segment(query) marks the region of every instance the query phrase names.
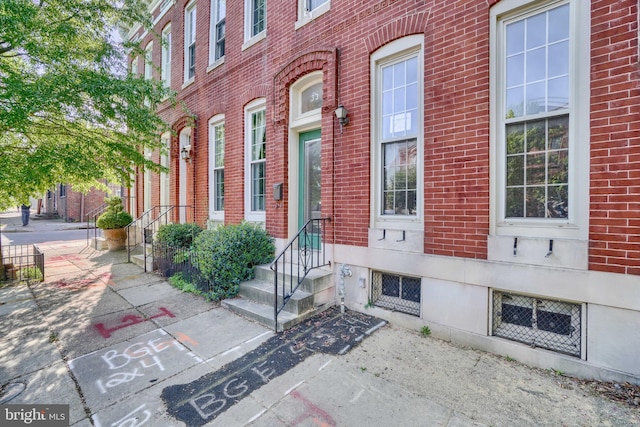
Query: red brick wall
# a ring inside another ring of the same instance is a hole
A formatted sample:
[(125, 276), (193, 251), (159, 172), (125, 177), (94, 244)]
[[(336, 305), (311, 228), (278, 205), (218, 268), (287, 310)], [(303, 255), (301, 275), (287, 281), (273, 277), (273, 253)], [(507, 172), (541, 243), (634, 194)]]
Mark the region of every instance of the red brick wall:
[(590, 206), (590, 248), (589, 267), (593, 270), (632, 274), (640, 274), (640, 76), (638, 50), (638, 1), (597, 0), (591, 3), (592, 16), (591, 39), (591, 145)]
[[(158, 34), (169, 21), (172, 25), (172, 88), (181, 92), (179, 98), (197, 119), (197, 130), (193, 143), (193, 161), (188, 170), (188, 203), (195, 203), (197, 223), (204, 224), (208, 216), (208, 120), (216, 114), (225, 114), (226, 143), (225, 162), (225, 222), (234, 224), (244, 219), (244, 105), (258, 98), (266, 98), (267, 116), (267, 230), (276, 237), (287, 238), (288, 156), (288, 93), (290, 85), (302, 75), (321, 68), (324, 72), (324, 106), (322, 114), (323, 160), (323, 214), (332, 217), (336, 244), (367, 246), (370, 211), (370, 54), (387, 43), (409, 34), (424, 34), (424, 253), (486, 259), (489, 228), (489, 16), (491, 1), (380, 0), (373, 2), (332, 2), (331, 11), (294, 31), (297, 9), (294, 2), (272, 1), (268, 3), (266, 38), (243, 51), (244, 2), (227, 2), (226, 62), (208, 73), (209, 2), (197, 2), (196, 82), (183, 89), (183, 30), (185, 1), (180, 1), (157, 23)], [(640, 164), (637, 1), (598, 0), (592, 2), (591, 114), (590, 269), (640, 275)], [(164, 104), (160, 114), (179, 132), (186, 112)], [(178, 204), (178, 140), (174, 137), (172, 157), (172, 202)], [(339, 102), (348, 108), (351, 121), (341, 134), (332, 112)], [(272, 184), (285, 182), (283, 203), (276, 205), (271, 199)], [(154, 63), (160, 64), (160, 43), (154, 43)], [(159, 197), (159, 185), (153, 184), (154, 205)], [(138, 185), (138, 206), (142, 206), (142, 186)]]

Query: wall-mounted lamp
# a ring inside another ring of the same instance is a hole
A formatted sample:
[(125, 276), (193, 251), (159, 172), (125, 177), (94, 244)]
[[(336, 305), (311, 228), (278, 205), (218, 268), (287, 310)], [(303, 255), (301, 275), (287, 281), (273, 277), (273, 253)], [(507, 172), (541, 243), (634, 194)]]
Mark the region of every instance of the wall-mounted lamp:
[(191, 146), (189, 145), (185, 145), (181, 148), (180, 153), (180, 157), (185, 161), (190, 161), (191, 157)]
[(335, 111), (335, 114), (340, 124), (340, 131), (342, 134), (342, 130), (343, 126), (349, 123), (348, 112), (348, 111), (341, 103)]

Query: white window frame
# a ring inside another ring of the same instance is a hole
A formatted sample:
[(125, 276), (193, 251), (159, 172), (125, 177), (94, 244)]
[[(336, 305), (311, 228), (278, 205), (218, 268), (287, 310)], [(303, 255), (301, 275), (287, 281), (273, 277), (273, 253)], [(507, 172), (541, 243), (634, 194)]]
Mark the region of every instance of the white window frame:
[[(589, 34), (590, 24), (590, 4), (574, 0), (554, 0), (545, 2), (526, 0), (503, 0), (491, 9), (490, 36), (490, 144), (491, 148), (490, 157), (491, 194), (490, 199), (490, 235), (550, 238), (561, 238), (587, 240), (588, 236), (589, 143), (590, 45)], [(506, 180), (505, 123), (506, 112), (503, 86), (506, 70), (504, 47), (505, 43), (504, 32), (507, 24), (567, 3), (570, 5), (569, 49), (569, 80), (569, 202), (567, 219), (535, 218), (505, 218)]]
[(294, 128), (298, 128), (318, 123), (321, 118), (321, 107), (304, 113), (302, 113), (302, 95), (305, 90), (319, 83), (323, 83), (323, 71), (317, 71), (308, 74), (303, 77), (292, 86), (290, 93), (290, 127)]
[(131, 73), (134, 77), (138, 77), (139, 69), (138, 71), (139, 65), (139, 60), (137, 56), (131, 60)]
[(242, 50), (246, 49), (260, 41), (266, 37), (267, 19), (267, 0), (264, 0), (265, 3), (264, 8), (265, 8), (264, 15), (264, 29), (260, 32), (256, 34), (252, 34), (253, 24), (253, 2), (258, 0), (245, 0), (244, 5), (245, 5), (244, 22), (244, 43), (242, 46)]
[[(379, 49), (371, 55), (370, 63), (371, 87), (371, 177), (371, 223), (373, 228), (412, 230), (422, 230), (424, 226), (424, 186), (423, 182), (424, 156), (424, 130), (423, 119), (424, 111), (423, 107), (424, 77), (424, 37), (421, 33), (405, 37), (392, 42)], [(382, 137), (381, 122), (381, 110), (382, 106), (381, 89), (382, 67), (416, 56), (418, 67), (417, 73), (418, 89), (417, 131), (416, 138), (417, 150), (416, 181), (416, 215), (382, 215), (383, 197)]]
[(225, 53), (217, 57), (217, 46), (219, 41), (217, 37), (218, 36), (217, 27), (221, 20), (218, 14), (218, 6), (221, 1), (225, 1), (225, 15), (223, 18), (225, 21), (225, 32), (223, 40), (225, 40), (225, 52), (226, 54), (226, 0), (215, 0), (211, 0), (210, 13), (209, 60), (209, 66), (207, 72), (223, 63), (224, 62)]
[(216, 167), (216, 147), (221, 143), (224, 157), (224, 153), (225, 135), (221, 141), (216, 140), (216, 129), (220, 126), (225, 126), (225, 118), (224, 114), (213, 116), (209, 121), (209, 169), (210, 173), (209, 178), (209, 220), (224, 221), (224, 206), (222, 210), (216, 209), (217, 191), (216, 171), (222, 170), (224, 174), (224, 159), (222, 167)]
[(147, 44), (145, 48), (144, 63), (144, 78), (147, 80), (151, 80), (153, 77), (153, 40)]
[(171, 47), (172, 39), (171, 25), (170, 23), (165, 26), (162, 32), (161, 67), (161, 79), (165, 88), (171, 88), (171, 77), (172, 45)]
[[(146, 167), (145, 166), (143, 176), (143, 212), (149, 211), (152, 207), (152, 172), (150, 168)], [(152, 151), (146, 147), (144, 151), (144, 156), (146, 160), (152, 160)]]
[[(193, 77), (189, 75), (190, 52), (189, 49), (192, 44), (196, 50), (197, 28), (196, 26), (197, 22), (197, 14), (196, 1), (194, 0), (185, 7), (184, 18), (184, 83), (183, 87), (193, 82), (195, 78), (195, 69)], [(197, 58), (195, 58), (196, 62)]]
[[(265, 214), (267, 201), (267, 191), (265, 186), (265, 211), (253, 211), (252, 208), (252, 165), (256, 162), (252, 162), (251, 150), (252, 146), (252, 115), (261, 111), (265, 111), (265, 120), (266, 118), (266, 100), (262, 98), (253, 101), (246, 105), (245, 110), (245, 180), (245, 192), (244, 196), (245, 202), (245, 220), (252, 222), (265, 222), (266, 218)], [(265, 177), (266, 175), (266, 155), (264, 160), (260, 160), (265, 163)], [(265, 124), (266, 127), (266, 119)]]
[(295, 24), (295, 30), (307, 24), (320, 16), (321, 16), (329, 11), (331, 7), (331, 0), (325, 0), (322, 4), (311, 10), (309, 8), (309, 0), (298, 0), (298, 18)]
[[(187, 160), (179, 159), (179, 182), (178, 184), (179, 188), (178, 205), (183, 207), (179, 207), (179, 217), (180, 223), (185, 223), (187, 216), (186, 212), (187, 198), (187, 191), (188, 187), (187, 178)], [(181, 152), (184, 147), (188, 146), (191, 150), (193, 146), (192, 141), (193, 132), (191, 127), (184, 127), (179, 134), (179, 148), (178, 152)]]
[[(160, 205), (165, 207), (171, 205), (170, 196), (170, 171), (166, 172), (160, 172), (160, 200), (159, 198)], [(161, 166), (170, 169), (170, 163), (171, 157), (170, 158), (171, 146), (171, 134), (166, 131), (161, 137), (164, 152), (161, 151), (160, 162)]]

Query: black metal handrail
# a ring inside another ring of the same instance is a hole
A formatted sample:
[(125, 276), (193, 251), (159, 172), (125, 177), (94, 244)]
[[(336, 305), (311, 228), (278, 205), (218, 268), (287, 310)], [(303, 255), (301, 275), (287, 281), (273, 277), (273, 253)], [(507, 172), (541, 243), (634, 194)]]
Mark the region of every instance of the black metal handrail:
[[(186, 209), (193, 209), (192, 216), (195, 216), (195, 210), (193, 206), (189, 205), (158, 205), (148, 210), (126, 227), (127, 235), (128, 262), (131, 262), (131, 252), (142, 243), (143, 251), (144, 271), (147, 272), (147, 258), (153, 254), (153, 237), (161, 225), (175, 222), (179, 220), (180, 209), (184, 209), (186, 218)], [(147, 244), (152, 244), (152, 251), (147, 251)], [(132, 234), (131, 229), (134, 225), (136, 228), (136, 232)], [(141, 234), (138, 230), (142, 230)]]
[(85, 214), (85, 218), (87, 225), (87, 246), (89, 246), (91, 237), (91, 233), (93, 232), (94, 244), (94, 249), (97, 249), (97, 245), (98, 229), (96, 224), (97, 222), (97, 218), (105, 211), (107, 207), (107, 203), (103, 203), (103, 204)]
[(330, 222), (331, 218), (310, 219), (305, 224), (291, 240), (269, 266), (274, 273), (274, 325), (276, 333), (278, 332), (278, 316), (294, 293), (303, 282), (311, 270), (331, 264), (326, 258), (325, 242), (326, 223)]

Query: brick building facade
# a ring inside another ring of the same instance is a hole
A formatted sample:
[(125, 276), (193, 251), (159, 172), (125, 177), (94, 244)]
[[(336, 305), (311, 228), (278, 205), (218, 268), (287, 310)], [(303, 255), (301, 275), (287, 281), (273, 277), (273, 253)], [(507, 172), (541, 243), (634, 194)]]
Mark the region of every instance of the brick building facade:
[[(314, 216), (331, 217), (326, 242), (337, 275), (342, 264), (349, 264), (354, 276), (345, 279), (347, 307), (358, 310), (373, 306), (369, 312), (415, 329), (427, 323), (435, 334), (455, 342), (505, 354), (525, 362), (578, 375), (639, 380), (640, 314), (640, 111), (637, 1), (529, 1), (525, 0), (473, 1), (384, 0), (372, 2), (319, 0), (157, 1), (150, 2), (158, 39), (140, 29), (131, 29), (127, 37), (143, 39), (148, 55), (131, 59), (132, 71), (167, 82), (192, 114), (162, 104), (159, 111), (176, 133), (161, 136), (169, 147), (169, 155), (149, 154), (172, 170), (168, 175), (138, 174), (131, 208), (136, 215), (156, 205), (190, 205), (179, 220), (207, 224), (246, 221), (262, 222), (281, 248), (295, 234), (304, 219)], [(349, 122), (341, 125), (333, 113), (340, 104), (348, 109)]]
[[(83, 222), (87, 220), (86, 216), (93, 211), (101, 207), (107, 194), (103, 191), (92, 188), (89, 192), (85, 193), (79, 191), (75, 191), (71, 185), (65, 184), (59, 184), (53, 190), (47, 191), (43, 198), (38, 200), (38, 206), (31, 206), (37, 208), (36, 212), (43, 214), (56, 215), (68, 222)], [(113, 195), (119, 195), (123, 192), (120, 187), (110, 186)]]

